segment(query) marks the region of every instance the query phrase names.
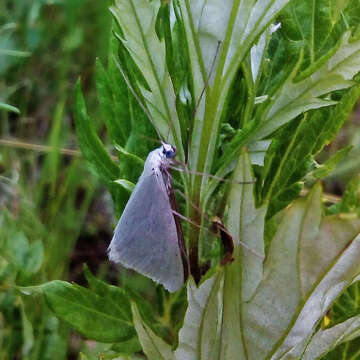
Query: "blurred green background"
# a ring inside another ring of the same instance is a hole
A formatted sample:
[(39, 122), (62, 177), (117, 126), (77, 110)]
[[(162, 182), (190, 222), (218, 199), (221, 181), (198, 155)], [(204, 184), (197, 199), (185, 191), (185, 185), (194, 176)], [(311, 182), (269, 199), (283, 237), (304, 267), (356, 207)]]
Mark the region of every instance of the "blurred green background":
[[(90, 112), (100, 135), (106, 140), (102, 116), (99, 112), (94, 85), (95, 60), (98, 56), (106, 65), (112, 20), (108, 7), (111, 1), (75, 0), (0, 0), (0, 360), (11, 359), (76, 359), (80, 350), (94, 354), (101, 350), (101, 344), (86, 342), (55, 318), (44, 304), (42, 298), (29, 298), (14, 290), (13, 285), (28, 286), (39, 284), (54, 279), (63, 279), (83, 283), (83, 263), (87, 263), (92, 271), (111, 280), (116, 280), (116, 273), (110, 269), (106, 257), (106, 249), (112, 235), (112, 227), (116, 221), (110, 196), (92, 174), (78, 151), (73, 118), (73, 90), (76, 80), (80, 75)], [(359, 109), (357, 108), (338, 137), (320, 156), (322, 161), (342, 147), (352, 144), (353, 148), (325, 184), (329, 198), (333, 201), (342, 193), (346, 182), (360, 171), (360, 154)]]
[(102, 118), (97, 115), (97, 106), (93, 78), (96, 56), (106, 63), (112, 20), (108, 7), (111, 1), (71, 0), (0, 0), (0, 359), (48, 359), (76, 358), (80, 348), (84, 347), (82, 339), (58, 322), (43, 303), (42, 297), (31, 299), (12, 289), (12, 285), (25, 286), (39, 284), (52, 279), (67, 279), (82, 283), (83, 263), (87, 262), (96, 273), (107, 272), (106, 249), (112, 235), (112, 227), (115, 220), (110, 197), (88, 170), (87, 164), (77, 151), (69, 151), (77, 148), (73, 114), (73, 89), (78, 76), (82, 78), (83, 86), (100, 133), (102, 133)]

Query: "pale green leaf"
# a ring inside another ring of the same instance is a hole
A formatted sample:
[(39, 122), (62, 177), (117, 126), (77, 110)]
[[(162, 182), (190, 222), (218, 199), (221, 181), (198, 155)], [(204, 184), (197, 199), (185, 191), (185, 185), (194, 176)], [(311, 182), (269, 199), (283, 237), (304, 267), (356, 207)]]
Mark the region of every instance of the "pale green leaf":
[[(199, 25), (202, 9), (204, 5), (204, 0), (193, 1), (181, 0), (179, 3), (181, 15), (185, 30), (187, 43), (191, 66), (191, 76), (193, 80), (194, 94), (196, 101), (200, 100), (201, 93), (206, 82), (207, 75), (199, 42), (198, 35), (199, 28), (195, 25)], [(204, 115), (204, 101), (201, 101), (197, 110), (197, 116), (201, 119)], [(216, 37), (212, 41), (216, 41)], [(211, 55), (214, 56), (215, 52)]]
[(360, 239), (358, 235), (360, 231), (360, 219), (355, 216), (341, 216), (341, 215), (326, 217), (321, 220), (318, 215), (312, 219), (313, 214), (318, 214), (321, 207), (321, 191), (319, 185), (309, 197), (306, 204), (306, 211), (302, 226), (298, 263), (299, 263), (299, 285), (306, 301), (301, 308), (295, 319), (287, 331), (287, 335), (275, 352), (273, 359), (279, 358), (286, 352), (288, 358), (298, 357), (304, 350), (315, 329), (316, 324), (323, 318), (331, 304), (342, 291), (353, 282), (354, 278), (360, 274), (360, 265), (358, 261), (360, 254)]
[(143, 168), (144, 164), (144, 160), (137, 156), (137, 155), (127, 151), (121, 146), (117, 144), (115, 144), (115, 149), (125, 157)]
[(270, 145), (271, 141), (267, 140), (262, 140), (264, 141), (258, 141), (249, 145), (247, 149), (251, 160), (252, 165), (258, 165), (262, 166), (264, 165), (264, 161), (265, 155)]
[[(166, 66), (166, 62), (165, 43), (158, 38), (155, 28), (157, 14), (159, 10), (160, 2), (156, 1), (151, 2), (144, 0), (130, 0), (118, 1), (110, 8), (122, 30), (123, 36), (118, 36), (141, 72), (148, 86), (148, 89), (138, 84), (145, 99), (152, 117), (152, 122), (162, 136), (170, 142), (175, 144), (180, 155), (183, 159), (183, 153), (180, 128), (175, 106), (176, 100), (174, 90), (171, 83), (171, 79)], [(169, 128), (172, 130), (170, 134), (174, 137), (168, 139)]]
[[(360, 219), (355, 215), (348, 214), (344, 215), (323, 216), (321, 200), (322, 192), (320, 185), (315, 186), (306, 199), (300, 199), (295, 202), (284, 212), (270, 246), (267, 258), (263, 266), (261, 260), (241, 247), (239, 239), (249, 246), (263, 246), (264, 208), (256, 209), (251, 187), (234, 183), (230, 194), (227, 224), (235, 242), (234, 261), (218, 272), (197, 288), (193, 281), (188, 284), (188, 306), (183, 327), (179, 335), (179, 346), (175, 353), (177, 359), (228, 359), (232, 358), (247, 359), (283, 358), (286, 353), (285, 358), (299, 358), (316, 329), (318, 322), (322, 319), (337, 296), (360, 275), (360, 265), (357, 260), (360, 254), (360, 243), (357, 236), (360, 231)], [(235, 173), (235, 181), (242, 181), (252, 179), (251, 169), (248, 156), (244, 154), (240, 157)]]
[(268, 255), (264, 265), (264, 271), (263, 280), (260, 284), (253, 298), (250, 302), (243, 305), (244, 341), (247, 347), (249, 357), (255, 359), (264, 359), (278, 341), (286, 330), (299, 305), (301, 298), (300, 285), (297, 271), (298, 237), (301, 230), (302, 217), (304, 213), (303, 203), (300, 202), (293, 205), (284, 218), (278, 227), (277, 232), (272, 240)]
[[(266, 37), (267, 33), (263, 32), (259, 39), (257, 43), (253, 45), (250, 51), (250, 60), (251, 68), (252, 80), (255, 84), (260, 74), (260, 70), (262, 62), (264, 57), (266, 46)], [(255, 104), (266, 100), (267, 96), (265, 94), (264, 96), (256, 98), (255, 100)]]
[(17, 108), (11, 105), (4, 103), (0, 102), (0, 110), (2, 109), (6, 111), (9, 111), (14, 112), (18, 114), (20, 113), (20, 110)]
[(219, 349), (219, 339), (218, 326), (220, 306), (218, 293), (219, 293), (222, 280), (222, 271), (202, 283), (198, 289), (193, 280), (189, 278), (187, 295), (188, 299), (188, 307), (185, 315), (184, 324), (179, 333), (179, 345), (175, 352), (175, 356), (176, 360), (197, 360), (216, 359)]
[(135, 304), (133, 302), (132, 307), (132, 310), (134, 325), (144, 352), (147, 356), (149, 360), (170, 360), (175, 359), (171, 349), (170, 345), (167, 344), (150, 329), (142, 320), (138, 310)]
[[(180, 4), (185, 22), (187, 33), (187, 37), (192, 40), (190, 46), (195, 52), (197, 56), (192, 62), (194, 67), (196, 60), (199, 65), (195, 67), (197, 73), (203, 71), (206, 75), (197, 86), (201, 86), (210, 70), (212, 61), (215, 56), (219, 41), (221, 45), (219, 65), (223, 67), (221, 72), (223, 77), (228, 77), (228, 71), (235, 72), (254, 41), (282, 8), (287, 4), (288, 0), (261, 0), (256, 2), (253, 0), (240, 1), (236, 0), (228, 0), (221, 3), (215, 0), (206, 1), (202, 0), (193, 1), (181, 0)], [(254, 73), (257, 77), (256, 65), (254, 64)], [(198, 90), (195, 95), (200, 95)]]
[(126, 190), (131, 193), (133, 190), (135, 186), (135, 184), (125, 179), (119, 179), (114, 181), (115, 183), (120, 185), (121, 186)]
[[(289, 352), (294, 352), (294, 358), (298, 358), (315, 330), (316, 325), (325, 315), (334, 299), (349, 285), (360, 272), (360, 265), (357, 260), (360, 252), (360, 246), (355, 237), (360, 231), (360, 220), (355, 216), (323, 216), (321, 205), (321, 188), (318, 184), (306, 199), (299, 199), (284, 213), (271, 244), (262, 275), (260, 259), (252, 256), (252, 261), (246, 263), (246, 268), (253, 268), (250, 275), (242, 264), (249, 259), (239, 257), (237, 253), (241, 248), (235, 237), (235, 260), (224, 269), (202, 284), (199, 289), (189, 285), (188, 294), (189, 305), (179, 339), (179, 347), (176, 351), (179, 359), (220, 359), (239, 358), (263, 359), (273, 356), (274, 360)], [(239, 184), (234, 184), (230, 197), (229, 210), (235, 213), (234, 218), (229, 213), (227, 223), (232, 233), (239, 232), (242, 241), (254, 240), (252, 234), (260, 242), (265, 213), (262, 209), (256, 210), (251, 189), (241, 189)], [(235, 174), (237, 180), (244, 180), (251, 176), (250, 166), (248, 157), (244, 155), (240, 159)], [(240, 221), (235, 218), (236, 213), (241, 216)], [(243, 253), (250, 257), (247, 250), (242, 249)]]
[[(244, 343), (242, 313), (241, 309), (242, 305), (242, 296), (241, 291), (234, 291), (234, 289), (241, 289), (241, 282), (244, 277), (246, 281), (245, 298), (252, 289), (258, 285), (255, 281), (255, 286), (251, 286), (249, 280), (252, 279), (245, 276), (252, 273), (248, 271), (244, 272), (241, 271), (241, 264), (239, 254), (238, 243), (237, 248), (234, 252), (234, 261), (226, 266), (224, 276), (223, 292), (221, 293), (223, 306), (222, 316), (219, 320), (220, 333), (221, 335), (219, 339), (220, 343), (220, 355), (218, 358), (222, 360), (237, 358), (246, 359), (246, 347)], [(256, 276), (257, 274), (255, 269), (254, 277), (256, 282)], [(249, 255), (251, 259), (255, 255)]]
[[(194, 123), (190, 152), (190, 169), (207, 173), (211, 171), (216, 145), (217, 137), (212, 135), (218, 133), (221, 118), (228, 94), (228, 92), (241, 63), (250, 50), (254, 42), (270, 22), (288, 2), (288, 0), (262, 0), (255, 2), (251, 0), (240, 1), (230, 0), (224, 2), (212, 1), (197, 1), (181, 0), (180, 5), (184, 21), (191, 57), (195, 98), (197, 102), (206, 83), (206, 102), (200, 104)], [(214, 70), (213, 80), (207, 83), (210, 67), (216, 55), (217, 66)], [(219, 55), (215, 54), (220, 43)], [(202, 180), (201, 186), (204, 187), (206, 182)]]
[(347, 216), (339, 214), (322, 218), (321, 200), (322, 190), (318, 184), (308, 196), (306, 204), (306, 213), (303, 217), (303, 228), (299, 238), (301, 245), (299, 250), (300, 262), (300, 276), (302, 292), (305, 297), (319, 278), (334, 262), (343, 249), (356, 237), (360, 230), (360, 220), (353, 214)]
[(336, 347), (338, 345), (345, 342), (350, 341), (360, 336), (360, 316), (355, 316), (345, 321), (330, 328), (324, 330), (322, 329), (318, 330), (311, 340), (311, 342), (307, 345), (305, 353), (303, 355), (302, 359), (306, 360), (310, 360), (319, 358)]
[[(240, 261), (235, 262), (226, 268), (225, 275), (236, 265), (242, 267), (237, 269), (238, 273), (242, 273), (241, 285), (242, 287), (242, 299), (247, 302), (253, 295), (263, 277), (264, 241), (263, 237), (265, 217), (267, 208), (265, 204), (257, 210), (253, 194), (254, 188), (254, 184), (248, 184), (255, 180), (251, 170), (251, 164), (248, 154), (244, 151), (240, 157), (234, 171), (233, 182), (228, 200), (228, 215), (226, 223), (229, 231), (233, 235), (235, 248), (234, 253), (235, 260), (238, 256)], [(261, 256), (260, 258), (247, 249), (241, 246), (240, 240), (247, 246)]]
[(31, 56), (31, 52), (17, 50), (7, 49), (0, 48), (0, 55), (5, 56), (23, 57), (27, 57)]

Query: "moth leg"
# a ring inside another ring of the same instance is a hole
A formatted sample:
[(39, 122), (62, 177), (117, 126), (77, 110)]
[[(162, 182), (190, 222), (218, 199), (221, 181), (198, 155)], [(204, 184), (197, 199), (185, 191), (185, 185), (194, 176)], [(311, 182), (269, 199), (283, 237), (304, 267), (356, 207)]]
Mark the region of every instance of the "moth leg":
[[(242, 247), (246, 249), (259, 258), (264, 259), (264, 256), (260, 254), (255, 250), (240, 240), (232, 236), (226, 228), (222, 223), (219, 217), (215, 217), (211, 218), (189, 199), (188, 199), (184, 193), (177, 189), (173, 190), (178, 193), (187, 201), (189, 201), (190, 205), (194, 207), (201, 214), (215, 226), (213, 227), (219, 231), (211, 230), (207, 228), (204, 229), (210, 232), (217, 235), (220, 231), (220, 236), (222, 236), (237, 240)], [(195, 223), (191, 220), (184, 216), (178, 213), (176, 213), (177, 216), (193, 225), (198, 227), (201, 229), (205, 228), (200, 225)]]
[(236, 182), (231, 180), (222, 178), (218, 176), (210, 174), (191, 170), (187, 168), (186, 164), (176, 160), (173, 160), (173, 163), (184, 167), (182, 168), (176, 167), (170, 165), (171, 169), (182, 172), (199, 176), (207, 177), (223, 182), (234, 184), (244, 184), (242, 185), (250, 184), (254, 184), (256, 181), (256, 179), (249, 181), (240, 182)]

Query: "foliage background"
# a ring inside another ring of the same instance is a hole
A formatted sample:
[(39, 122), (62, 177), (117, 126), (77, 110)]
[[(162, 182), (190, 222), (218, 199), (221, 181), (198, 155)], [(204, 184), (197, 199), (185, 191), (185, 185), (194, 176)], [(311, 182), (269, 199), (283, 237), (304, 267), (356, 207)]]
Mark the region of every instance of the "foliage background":
[[(112, 283), (117, 283), (117, 272), (108, 265), (105, 254), (116, 218), (111, 199), (78, 152), (63, 153), (63, 149), (77, 149), (73, 112), (73, 92), (77, 78), (81, 74), (82, 86), (95, 126), (106, 144), (110, 144), (103, 123), (108, 115), (100, 112), (95, 91), (96, 56), (106, 65), (107, 59), (112, 19), (108, 9), (111, 1), (72, 0), (0, 1), (0, 140), (0, 227), (0, 243), (2, 256), (0, 262), (0, 359), (24, 358), (29, 359), (77, 358), (80, 351), (95, 357), (104, 349), (105, 345), (83, 339), (52, 314), (41, 297), (29, 298), (12, 289), (11, 285), (30, 286), (56, 279), (63, 279), (84, 284), (83, 263), (87, 263), (92, 272)], [(343, 193), (347, 181), (359, 172), (360, 164), (359, 109), (355, 108), (354, 112), (337, 138), (317, 158), (322, 162), (339, 149), (351, 144), (353, 148), (324, 184), (330, 202)], [(354, 288), (354, 297), (343, 300), (355, 313), (359, 307), (358, 290)], [(131, 285), (135, 290), (151, 284), (141, 277), (132, 278)], [(164, 336), (173, 339), (175, 331), (160, 327), (156, 330)], [(161, 287), (149, 293), (150, 298), (162, 299)], [(157, 311), (165, 320), (168, 316), (166, 304)], [(129, 284), (127, 272), (121, 272), (122, 283)], [(144, 156), (150, 144), (140, 150), (139, 156)], [(144, 133), (150, 130), (144, 122)]]
[[(94, 72), (96, 56), (105, 61), (107, 57), (111, 19), (108, 7), (111, 1), (74, 0), (37, 0), (29, 1), (0, 1), (0, 104), (0, 138), (9, 141), (0, 145), (0, 284), (0, 359), (28, 358), (33, 359), (47, 359), (76, 358), (84, 343), (80, 336), (72, 332), (52, 315), (41, 298), (33, 299), (20, 297), (18, 292), (8, 288), (15, 283), (22, 286), (38, 284), (51, 279), (67, 279), (83, 283), (83, 264), (85, 260), (95, 271), (106, 272), (115, 281), (117, 274), (107, 270), (106, 249), (112, 234), (112, 226), (115, 221), (112, 202), (104, 189), (90, 172), (84, 160), (78, 153), (67, 155), (62, 154), (60, 149), (78, 149), (73, 114), (73, 91), (76, 80), (81, 74), (84, 89), (92, 104), (91, 108), (96, 113), (98, 107), (94, 92)], [(9, 266), (9, 261), (4, 260), (4, 254), (9, 256), (17, 266)], [(9, 111), (3, 104), (11, 104), (20, 111)], [(101, 116), (95, 116), (101, 133)], [(36, 145), (48, 146), (44, 151)]]

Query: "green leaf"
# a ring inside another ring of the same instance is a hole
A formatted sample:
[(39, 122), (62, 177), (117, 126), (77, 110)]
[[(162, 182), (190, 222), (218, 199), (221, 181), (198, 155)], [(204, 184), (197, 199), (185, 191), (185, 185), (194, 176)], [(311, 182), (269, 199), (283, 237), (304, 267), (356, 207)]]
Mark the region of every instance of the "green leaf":
[(64, 137), (64, 115), (66, 100), (65, 94), (58, 102), (56, 106), (51, 124), (50, 132), (47, 141), (52, 150), (45, 155), (45, 160), (41, 170), (42, 174), (37, 197), (38, 203), (42, 201), (44, 196), (44, 192), (46, 192), (48, 197), (48, 192), (50, 192), (50, 197), (55, 197), (55, 193), (57, 189), (57, 181), (59, 174), (62, 158), (60, 150)]
[(142, 320), (135, 304), (132, 304), (132, 310), (134, 325), (138, 335), (143, 350), (149, 360), (168, 360), (175, 359), (171, 350), (171, 347), (167, 344), (160, 338), (156, 335), (153, 332)]
[[(114, 113), (115, 118), (113, 119), (118, 125), (125, 136), (125, 141), (129, 138), (133, 122), (131, 117), (132, 115), (131, 106), (129, 98), (131, 96), (127, 85), (118, 69), (116, 61), (119, 51), (119, 41), (112, 35), (110, 43), (110, 49), (108, 63), (107, 76), (110, 83), (111, 89), (111, 97), (113, 106), (112, 110)], [(117, 143), (124, 146), (126, 143)]]
[[(340, 323), (340, 325), (346, 323), (350, 319), (354, 319), (354, 316), (359, 316), (359, 287), (360, 283), (356, 280), (359, 278), (355, 278), (354, 283), (348, 288), (342, 294), (335, 302), (324, 318), (323, 325), (327, 320), (328, 324), (327, 323), (326, 327), (332, 329)], [(354, 345), (350, 343), (351, 339), (346, 339), (346, 344), (337, 347), (338, 343), (336, 344), (336, 348), (333, 352), (334, 354), (338, 353), (342, 354), (343, 358), (350, 358), (352, 359), (357, 357), (349, 357), (352, 352), (357, 352), (359, 348), (358, 345), (353, 351)], [(344, 343), (343, 338), (341, 333), (338, 340)], [(328, 342), (329, 346), (334, 347), (330, 340)], [(354, 340), (353, 343), (357, 343)]]
[(89, 285), (91, 291), (100, 296), (106, 299), (113, 307), (117, 308), (118, 311), (122, 313), (122, 317), (130, 321), (131, 319), (130, 312), (131, 314), (130, 303), (126, 295), (124, 290), (119, 287), (112, 285), (110, 285), (101, 280), (96, 278), (91, 272), (86, 264), (84, 267), (84, 274), (87, 281)]
[(360, 176), (358, 175), (351, 180), (347, 185), (344, 193), (342, 197), (340, 202), (332, 206), (329, 210), (329, 214), (334, 214), (342, 212), (343, 213), (356, 213), (360, 216)]
[(285, 8), (280, 20), (283, 23), (283, 27), (291, 41), (302, 42), (305, 52), (305, 65), (313, 63), (334, 46), (340, 34), (344, 31), (346, 20), (344, 22), (344, 10), (353, 0), (318, 0), (315, 7), (311, 1), (304, 1), (294, 0)]
[[(129, 289), (122, 288), (108, 284), (96, 278), (90, 271), (85, 264), (84, 271), (85, 277), (89, 284), (90, 288), (93, 292), (106, 299), (109, 304), (112, 303), (112, 306), (116, 307), (124, 313), (124, 317), (129, 321), (131, 321), (131, 313), (130, 300), (136, 303), (137, 307), (140, 307), (141, 316), (153, 327), (159, 324), (155, 319), (152, 313), (152, 308), (147, 301), (133, 292)], [(141, 348), (136, 336), (117, 343), (113, 351), (130, 353), (134, 349)]]
[(142, 350), (142, 348), (137, 337), (134, 337), (130, 339), (122, 342), (113, 344), (111, 348), (111, 350), (119, 354), (133, 354)]
[(11, 105), (4, 103), (0, 102), (0, 110), (2, 109), (6, 111), (14, 112), (18, 114), (20, 114), (20, 110), (17, 108)]
[(356, 0), (349, 0), (349, 4), (345, 10), (343, 11), (342, 15), (344, 19), (345, 25), (349, 28), (354, 29), (355, 36), (359, 36), (360, 5), (358, 1)]
[(89, 359), (86, 355), (81, 352), (80, 351), (79, 358), (81, 360), (89, 360)]
[(312, 152), (313, 155), (317, 154), (326, 145), (333, 141), (340, 130), (349, 117), (360, 95), (360, 86), (356, 85), (344, 94), (338, 102), (338, 104), (334, 107), (327, 108), (317, 112), (311, 112), (309, 120), (313, 126), (320, 125), (317, 129), (318, 134), (314, 148)]
[[(89, 284), (91, 291), (105, 299), (110, 304), (122, 312), (124, 317), (129, 321), (131, 321), (131, 314), (130, 301), (135, 303), (140, 312), (141, 316), (159, 336), (167, 336), (166, 331), (162, 331), (163, 329), (162, 324), (157, 320), (153, 310), (152, 305), (149, 301), (126, 286), (121, 287), (110, 285), (94, 276), (85, 264), (84, 271), (85, 277)], [(127, 347), (139, 346), (135, 339), (128, 339), (118, 344), (118, 347), (128, 348)]]
[(20, 304), (20, 309), (22, 321), (23, 339), (22, 354), (24, 357), (28, 356), (30, 352), (34, 345), (34, 334), (33, 327), (27, 316), (25, 310), (24, 305), (21, 301)]
[(17, 231), (19, 232), (14, 232), (9, 234), (9, 235), (5, 240), (3, 250), (4, 257), (19, 270), (23, 268), (27, 261), (27, 256), (29, 249), (29, 243), (27, 238), (23, 232)]
[(279, 130), (273, 140), (265, 157), (264, 166), (261, 176), (263, 180), (256, 183), (258, 189), (260, 201), (266, 200), (270, 201), (267, 217), (270, 218), (277, 212), (287, 206), (298, 195), (302, 188), (302, 184), (300, 183), (309, 172), (313, 171), (314, 167), (314, 163), (312, 159), (324, 146), (330, 143), (349, 116), (360, 94), (360, 86), (355, 86), (343, 96), (335, 107), (313, 111), (309, 113), (301, 119), (292, 122), (283, 128)]
[(26, 260), (24, 266), (21, 270), (27, 275), (29, 275), (37, 273), (40, 269), (42, 265), (44, 257), (44, 249), (43, 244), (41, 240), (38, 240), (30, 244), (26, 257)]
[(0, 55), (12, 56), (17, 57), (27, 57), (31, 56), (31, 52), (17, 50), (7, 49), (0, 48)]
[[(124, 144), (126, 143), (126, 138), (125, 131), (121, 128), (121, 124), (116, 116), (114, 109), (115, 109), (115, 101), (122, 101), (124, 106), (124, 100), (121, 98), (113, 100), (113, 93), (111, 85), (112, 85), (107, 73), (104, 68), (99, 59), (97, 59), (96, 64), (96, 86), (99, 100), (102, 110), (105, 124), (107, 128), (113, 143)], [(122, 122), (126, 121), (130, 122), (130, 118), (122, 119)]]
[(321, 63), (317, 70), (307, 74), (303, 80), (297, 81), (295, 79), (301, 59), (296, 67), (284, 84), (273, 97), (273, 99), (265, 118), (256, 132), (255, 139), (261, 139), (269, 135), (281, 126), (285, 124), (300, 114), (311, 109), (316, 109), (327, 106), (337, 104), (332, 100), (327, 100), (320, 97), (335, 90), (345, 89), (354, 85), (353, 78), (360, 70), (360, 40), (350, 40), (351, 33), (347, 32), (343, 36), (337, 49), (326, 61)]
[(55, 280), (41, 286), (50, 307), (59, 318), (68, 323), (76, 330), (84, 336), (102, 342), (119, 342), (128, 340), (134, 336), (135, 332), (131, 323), (130, 314), (123, 301), (119, 298), (117, 303), (106, 294), (100, 295), (80, 286), (63, 281)]
[(341, 344), (321, 358), (323, 360), (335, 360), (340, 359), (353, 360), (357, 360), (359, 356), (360, 352), (360, 346), (359, 348), (360, 343), (360, 339), (358, 336), (356, 339)]
[(78, 81), (75, 90), (75, 113), (76, 127), (79, 144), (82, 152), (100, 178), (107, 183), (114, 181), (119, 177), (119, 169), (106, 150), (96, 133), (87, 114), (85, 102), (82, 94), (80, 81)]
[(10, 263), (2, 256), (0, 256), (0, 284), (3, 284), (4, 282), (10, 278), (10, 279), (16, 276), (16, 274), (14, 271), (14, 269), (11, 263)]
[(345, 158), (352, 148), (352, 144), (338, 151), (327, 160), (314, 171), (312, 173), (313, 176), (318, 179), (322, 179), (330, 175), (332, 172), (341, 161)]
[(69, 327), (54, 316), (48, 312), (47, 313), (43, 323), (45, 323), (44, 344), (41, 355), (44, 360), (50, 360), (56, 358), (65, 359), (68, 351), (68, 342), (67, 340), (69, 336)]

